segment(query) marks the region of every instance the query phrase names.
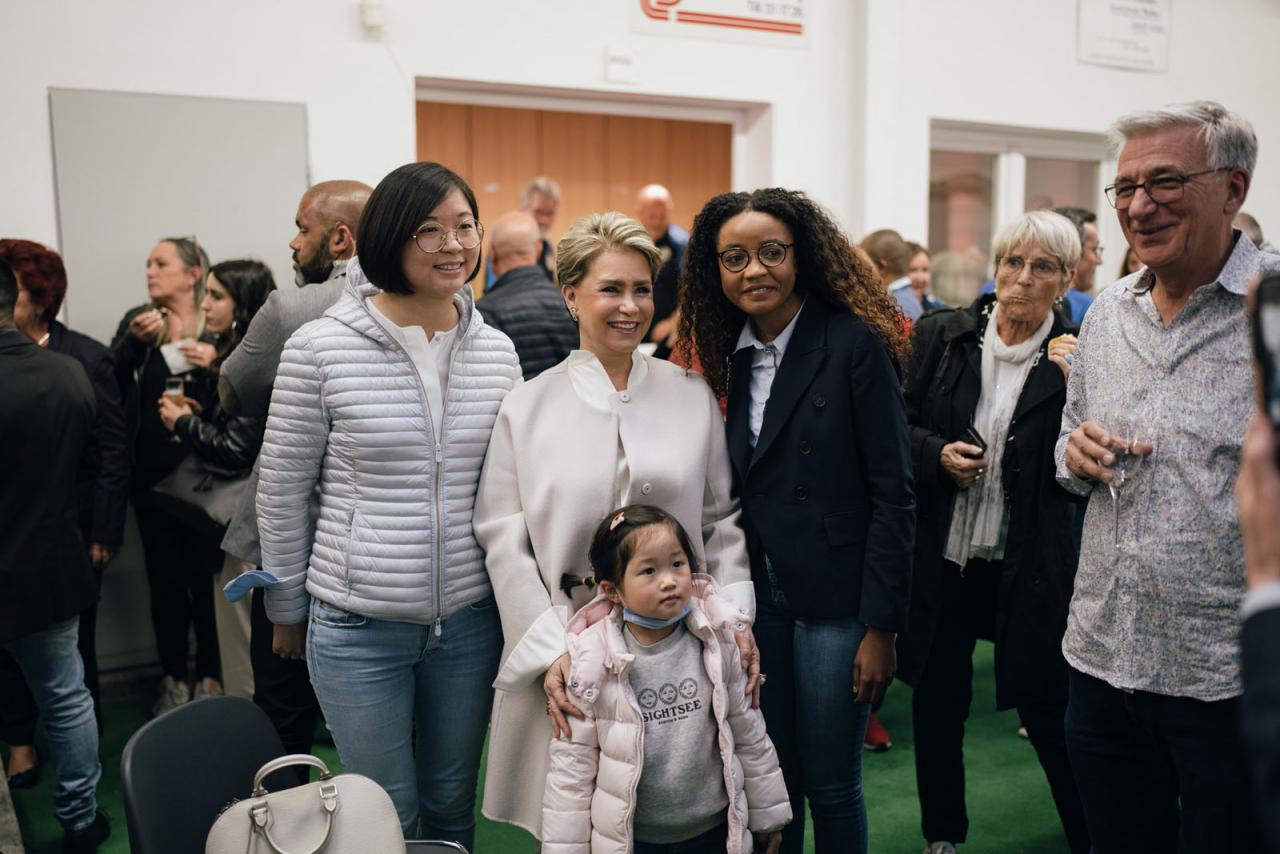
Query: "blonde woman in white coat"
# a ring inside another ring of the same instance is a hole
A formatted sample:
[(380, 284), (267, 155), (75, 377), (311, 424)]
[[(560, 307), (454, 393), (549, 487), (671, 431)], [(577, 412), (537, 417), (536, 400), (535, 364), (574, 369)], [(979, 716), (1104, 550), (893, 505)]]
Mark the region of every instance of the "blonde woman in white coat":
[[(720, 408), (701, 376), (637, 352), (653, 318), (653, 280), (663, 259), (640, 223), (617, 212), (589, 215), (575, 223), (557, 246), (557, 276), (570, 314), (579, 328), (581, 349), (504, 398), (481, 477), (474, 521), (502, 619), (504, 645), (492, 716), (483, 810), (488, 818), (517, 825), (540, 837), (541, 799), (551, 736), (569, 735), (565, 714), (582, 717), (564, 691), (568, 668), (564, 628), (575, 612), (594, 597), (582, 580), (592, 575), (586, 556), (595, 523), (614, 508), (634, 501), (659, 506), (697, 533), (698, 563), (715, 578), (723, 594), (754, 617), (754, 597), (737, 501), (731, 497), (731, 475)], [(758, 654), (749, 628), (737, 637), (753, 699), (758, 694)]]

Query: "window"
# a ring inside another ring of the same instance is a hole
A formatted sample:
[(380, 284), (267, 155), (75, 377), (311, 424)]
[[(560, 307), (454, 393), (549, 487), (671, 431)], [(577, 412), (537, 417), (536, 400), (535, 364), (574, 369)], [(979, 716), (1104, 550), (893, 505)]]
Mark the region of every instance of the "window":
[(987, 256), (992, 236), (996, 156), (987, 154), (934, 150), (931, 154), (929, 210), (929, 244), (932, 276), (930, 290), (938, 299), (955, 304), (965, 304), (973, 299), (973, 283), (982, 281), (988, 267)]
[(958, 306), (970, 303), (991, 275), (990, 242), (998, 228), (1026, 211), (1061, 206), (1077, 206), (1097, 212), (1103, 244), (1123, 245), (1123, 236), (1102, 191), (1104, 178), (1114, 175), (1114, 162), (1110, 160), (1102, 135), (976, 125), (939, 120), (932, 123), (929, 194), (929, 242), (933, 272), (932, 290), (939, 299)]

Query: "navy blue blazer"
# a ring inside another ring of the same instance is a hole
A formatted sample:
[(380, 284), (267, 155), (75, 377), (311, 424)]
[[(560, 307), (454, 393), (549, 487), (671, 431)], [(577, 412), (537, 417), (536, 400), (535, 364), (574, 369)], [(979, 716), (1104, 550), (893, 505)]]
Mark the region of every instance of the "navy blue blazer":
[(726, 429), (757, 593), (762, 602), (768, 591), (764, 562), (766, 553), (793, 616), (820, 618), (856, 617), (868, 625), (895, 632), (904, 631), (909, 601), (915, 512), (908, 427), (899, 371), (888, 352), (859, 318), (811, 297), (804, 303), (771, 389), (755, 449), (750, 448), (749, 421), (752, 348), (741, 349), (732, 358)]

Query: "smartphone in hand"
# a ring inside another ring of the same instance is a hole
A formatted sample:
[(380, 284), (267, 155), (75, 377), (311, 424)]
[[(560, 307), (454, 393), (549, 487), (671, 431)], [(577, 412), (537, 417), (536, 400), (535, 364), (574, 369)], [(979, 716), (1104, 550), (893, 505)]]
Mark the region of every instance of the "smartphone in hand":
[(982, 449), (979, 457), (985, 456), (988, 449), (988, 445), (986, 441), (972, 424), (966, 430), (964, 438), (966, 442), (976, 445)]
[(1256, 363), (1258, 367), (1259, 387), (1262, 408), (1266, 413), (1278, 438), (1280, 438), (1280, 274), (1269, 274), (1260, 281), (1255, 296), (1252, 319), (1252, 329)]

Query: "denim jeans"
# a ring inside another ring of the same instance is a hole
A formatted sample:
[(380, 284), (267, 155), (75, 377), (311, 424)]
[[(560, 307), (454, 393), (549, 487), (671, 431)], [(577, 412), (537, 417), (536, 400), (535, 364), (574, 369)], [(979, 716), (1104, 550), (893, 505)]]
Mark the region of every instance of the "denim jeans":
[(371, 619), (313, 599), (307, 639), (307, 658), (313, 686), (345, 770), (369, 776), (389, 793), (395, 805), (406, 837), (450, 840), (473, 849), (475, 826), (474, 811), (480, 760), (493, 697), (492, 683), (497, 673), (502, 645), (502, 633), (495, 601), (491, 597), (461, 608), (444, 618), (438, 635), (433, 625)]
[(813, 818), (816, 854), (864, 854), (867, 850), (867, 820), (861, 780), (861, 752), (871, 706), (854, 702), (852, 672), (855, 655), (867, 628), (855, 618), (815, 619), (793, 617), (780, 597), (759, 597), (754, 632), (761, 654), (761, 670), (769, 676), (761, 692), (761, 706), (769, 734), (775, 746), (791, 801), (794, 819), (783, 833), (782, 854), (798, 854), (803, 850), (806, 798)]
[(97, 806), (95, 792), (101, 774), (98, 734), (91, 695), (85, 685), (83, 667), (78, 648), (78, 616), (4, 644), (21, 669), (45, 724), (45, 734), (51, 750), (57, 783), (53, 795), (55, 816), (64, 829), (82, 829), (93, 822)]

